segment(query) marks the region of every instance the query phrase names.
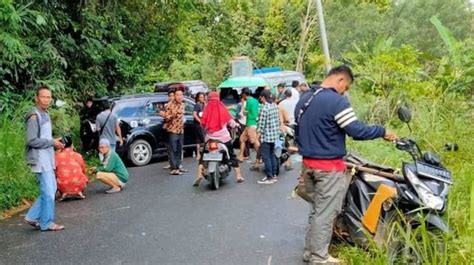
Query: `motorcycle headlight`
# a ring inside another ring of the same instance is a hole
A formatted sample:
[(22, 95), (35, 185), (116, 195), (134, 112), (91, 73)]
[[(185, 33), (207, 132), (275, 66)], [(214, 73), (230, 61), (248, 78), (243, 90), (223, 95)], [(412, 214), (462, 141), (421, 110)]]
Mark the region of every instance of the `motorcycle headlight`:
[(416, 176), (414, 172), (407, 168), (406, 172), (406, 176), (417, 192), (421, 200), (425, 205), (428, 208), (436, 210), (442, 210), (444, 205), (444, 201), (441, 197), (434, 195), (430, 188), (429, 188)]

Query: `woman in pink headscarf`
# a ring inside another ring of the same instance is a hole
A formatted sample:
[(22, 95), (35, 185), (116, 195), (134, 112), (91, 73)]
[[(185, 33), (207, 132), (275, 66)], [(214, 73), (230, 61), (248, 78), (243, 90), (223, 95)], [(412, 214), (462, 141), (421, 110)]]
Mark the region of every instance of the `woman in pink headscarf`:
[[(229, 152), (231, 166), (235, 169), (237, 183), (245, 181), (241, 174), (239, 164), (232, 145), (232, 138), (226, 126), (235, 127), (239, 125), (232, 119), (232, 117), (229, 112), (221, 101), (217, 92), (211, 92), (209, 95), (208, 103), (204, 109), (201, 120), (201, 124), (206, 131), (206, 140), (210, 139), (217, 140), (225, 144)], [(198, 186), (203, 178), (203, 171), (202, 158), (199, 162), (197, 177), (194, 182), (193, 186)]]

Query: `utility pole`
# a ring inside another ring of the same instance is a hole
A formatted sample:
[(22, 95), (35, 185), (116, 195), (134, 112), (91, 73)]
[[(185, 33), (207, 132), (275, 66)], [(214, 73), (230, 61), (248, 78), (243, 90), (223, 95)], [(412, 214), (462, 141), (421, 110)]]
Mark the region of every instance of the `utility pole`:
[(328, 43), (327, 38), (325, 23), (323, 13), (323, 7), (321, 1), (322, 0), (316, 0), (316, 7), (318, 14), (319, 19), (320, 31), (321, 38), (323, 51), (325, 56), (325, 65), (327, 74), (330, 71), (331, 67), (331, 60), (330, 56)]

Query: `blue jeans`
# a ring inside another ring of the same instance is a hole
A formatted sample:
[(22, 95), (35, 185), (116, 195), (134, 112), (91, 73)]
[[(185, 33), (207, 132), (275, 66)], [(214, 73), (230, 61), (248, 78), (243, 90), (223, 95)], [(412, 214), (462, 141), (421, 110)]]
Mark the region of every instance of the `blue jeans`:
[(275, 145), (274, 143), (262, 142), (260, 148), (262, 157), (264, 164), (265, 169), (265, 173), (267, 177), (271, 178), (277, 175), (278, 164), (276, 156), (274, 151), (275, 149)]
[(54, 171), (47, 171), (49, 172), (36, 173), (39, 181), (40, 189), (40, 194), (36, 201), (27, 213), (26, 218), (30, 221), (38, 221), (40, 225), (41, 230), (47, 230), (54, 220), (55, 204), (55, 195), (57, 188), (56, 180), (55, 176)]

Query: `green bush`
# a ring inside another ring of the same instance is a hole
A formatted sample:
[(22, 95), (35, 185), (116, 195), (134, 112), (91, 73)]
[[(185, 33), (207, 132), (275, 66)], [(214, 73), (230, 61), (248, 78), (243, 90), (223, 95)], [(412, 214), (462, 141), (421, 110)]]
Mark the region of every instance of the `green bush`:
[(34, 175), (26, 164), (24, 159), (25, 141), (25, 123), (24, 116), (31, 107), (26, 103), (22, 103), (17, 105), (14, 111), (3, 111), (0, 120), (0, 146), (0, 212), (20, 205), (22, 198), (31, 200), (36, 197), (38, 190), (36, 183), (36, 179)]
[[(434, 240), (430, 240), (425, 226), (410, 232), (400, 231), (407, 246), (414, 250), (413, 254), (419, 257), (427, 264), (467, 264), (473, 260), (472, 250), (474, 246), (473, 231), (474, 210), (470, 213), (465, 209), (474, 209), (473, 185), (474, 165), (473, 143), (474, 126), (469, 125), (474, 118), (474, 111), (472, 99), (473, 80), (471, 73), (474, 68), (474, 52), (469, 43), (473, 42), (470, 38), (461, 42), (456, 41), (450, 31), (442, 25), (434, 16), (431, 21), (447, 48), (440, 59), (434, 59), (409, 45), (394, 48), (391, 39), (378, 39), (374, 45), (355, 45), (355, 51), (345, 55), (346, 59), (354, 65), (354, 70), (359, 76), (350, 95), (353, 104), (358, 112), (358, 116), (370, 123), (379, 123), (394, 131), (401, 137), (408, 137), (416, 139), (423, 151), (433, 151), (441, 156), (445, 166), (452, 172), (454, 181), (449, 194), (448, 209), (445, 217), (453, 232), (442, 239), (444, 252), (438, 250)], [(394, 145), (380, 141), (359, 142), (349, 141), (350, 149), (376, 162), (400, 168), (402, 161), (412, 161), (408, 155), (395, 149)], [(387, 248), (383, 249), (373, 248), (369, 249), (369, 255), (365, 255), (356, 249), (351, 248), (346, 253), (347, 247), (343, 246), (337, 250), (344, 258), (352, 263), (361, 263), (370, 262), (378, 264), (387, 264)], [(396, 118), (396, 109), (402, 104), (408, 104), (413, 112), (413, 119), (411, 123), (412, 132)], [(443, 152), (443, 146), (449, 142), (456, 142), (460, 147), (459, 152)]]
[[(9, 101), (8, 108), (1, 112), (0, 125), (0, 159), (0, 212), (17, 206), (23, 201), (21, 199), (34, 200), (38, 193), (38, 187), (35, 175), (31, 171), (30, 167), (25, 162), (25, 144), (26, 140), (25, 127), (25, 117), (32, 107), (32, 102), (30, 97), (23, 98), (18, 95), (9, 95), (19, 101)], [(49, 114), (53, 123), (53, 136), (58, 137), (65, 135), (71, 135), (76, 145), (74, 146), (79, 146), (79, 119), (77, 111), (70, 103), (66, 102), (66, 105), (60, 108), (50, 107)]]
[[(470, 250), (474, 247), (472, 221), (472, 217), (466, 209), (470, 209), (473, 199), (471, 198), (474, 169), (473, 161), (474, 155), (471, 151), (474, 147), (474, 143), (471, 138), (474, 133), (474, 126), (466, 126), (466, 121), (474, 119), (474, 110), (465, 98), (455, 93), (448, 93), (438, 97), (434, 95), (413, 99), (410, 106), (413, 112), (413, 119), (411, 123), (413, 131), (411, 135), (407, 126), (394, 119), (387, 121), (388, 128), (392, 129), (401, 137), (411, 137), (417, 140), (423, 150), (430, 150), (439, 154), (447, 168), (452, 171), (454, 183), (450, 190), (448, 211), (445, 216), (453, 233), (447, 237), (446, 242), (447, 256), (443, 257), (444, 253), (440, 256), (428, 251), (424, 241), (415, 242), (416, 233), (422, 233), (418, 230), (407, 236), (411, 245), (420, 252), (419, 255), (428, 259), (426, 264), (467, 264), (473, 257)], [(396, 149), (393, 144), (378, 140), (365, 142), (349, 141), (349, 150), (362, 155), (368, 159), (397, 168), (401, 168), (401, 161), (412, 161), (407, 154)], [(370, 262), (378, 264), (386, 264), (385, 260), (386, 256), (379, 253), (387, 250), (373, 249), (369, 250), (369, 255), (364, 254), (364, 251), (341, 245), (337, 250), (344, 258), (354, 264), (362, 264), (362, 262)], [(359, 117), (363, 117), (362, 113), (367, 112), (378, 101), (374, 97), (366, 94), (354, 87), (350, 95), (352, 103), (357, 112)], [(446, 142), (456, 142), (461, 148), (456, 152), (444, 152), (443, 148)]]

